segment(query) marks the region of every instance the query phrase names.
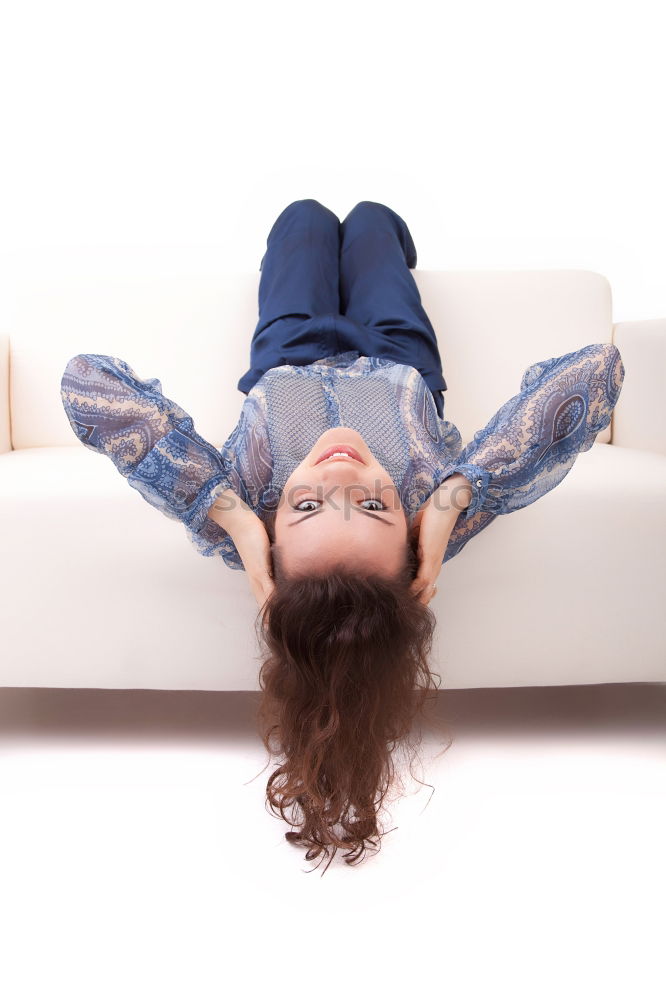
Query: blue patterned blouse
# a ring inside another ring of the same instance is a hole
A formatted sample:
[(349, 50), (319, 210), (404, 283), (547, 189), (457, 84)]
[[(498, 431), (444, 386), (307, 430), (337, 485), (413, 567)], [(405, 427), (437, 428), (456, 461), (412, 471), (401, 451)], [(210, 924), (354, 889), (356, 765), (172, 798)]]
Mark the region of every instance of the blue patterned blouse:
[(532, 364), (522, 375), (519, 392), (506, 402), (464, 448), (458, 428), (438, 414), (430, 391), (417, 369), (390, 360), (344, 352), (304, 366), (286, 365), (268, 370), (244, 399), (238, 423), (219, 451), (195, 431), (191, 416), (164, 394), (158, 378), (141, 379), (127, 363), (117, 357), (83, 353), (69, 359), (61, 380), (61, 399), (73, 431), (85, 446), (110, 458), (121, 475), (155, 508), (184, 524), (189, 538), (203, 556), (220, 555), (230, 569), (244, 568), (231, 536), (206, 515), (221, 490), (232, 489), (263, 519), (274, 511), (287, 479), (325, 430), (338, 425), (356, 428), (398, 489), (409, 522), (442, 481), (455, 473), (462, 473), (472, 485), (472, 501), (455, 523), (443, 561), (449, 560), (500, 514), (506, 514), (530, 504), (558, 485), (569, 471), (579, 453), (590, 449), (598, 433), (608, 425), (623, 384), (624, 366), (618, 349), (610, 343), (594, 343), (570, 353)]

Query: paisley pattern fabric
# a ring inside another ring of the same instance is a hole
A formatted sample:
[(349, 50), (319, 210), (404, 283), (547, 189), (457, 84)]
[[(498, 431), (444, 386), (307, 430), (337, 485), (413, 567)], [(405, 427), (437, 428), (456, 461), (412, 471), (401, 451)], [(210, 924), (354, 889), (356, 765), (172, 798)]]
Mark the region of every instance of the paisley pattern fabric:
[(483, 429), (479, 431), (446, 470), (446, 476), (457, 470), (476, 484), (477, 491), (466, 511), (460, 515), (450, 536), (444, 562), (459, 552), (469, 539), (486, 527), (497, 515), (510, 513), (535, 501), (560, 483), (572, 467), (578, 454), (590, 449), (598, 433), (608, 425), (622, 387), (625, 371), (619, 350), (613, 344), (599, 343), (533, 364), (523, 374), (518, 392), (500, 408)]
[(61, 399), (72, 429), (84, 446), (108, 457), (145, 500), (168, 517), (181, 521), (198, 552), (205, 556), (219, 555), (232, 570), (245, 568), (230, 536), (206, 515), (219, 493), (230, 488), (263, 519), (275, 510), (286, 481), (324, 431), (335, 426), (355, 427), (394, 481), (409, 521), (444, 479), (461, 472), (472, 485), (472, 501), (456, 520), (443, 561), (449, 560), (496, 517), (533, 503), (563, 480), (580, 452), (590, 449), (598, 432), (608, 425), (623, 384), (624, 366), (618, 349), (610, 343), (594, 343), (570, 353), (533, 364), (524, 371), (518, 390), (464, 448), (456, 425), (439, 416), (431, 393), (417, 369), (394, 361), (345, 352), (303, 366), (285, 365), (268, 370), (245, 397), (237, 424), (219, 451), (200, 436), (190, 415), (164, 394), (158, 378), (141, 379), (123, 359), (99, 354), (81, 354), (69, 359), (61, 380)]

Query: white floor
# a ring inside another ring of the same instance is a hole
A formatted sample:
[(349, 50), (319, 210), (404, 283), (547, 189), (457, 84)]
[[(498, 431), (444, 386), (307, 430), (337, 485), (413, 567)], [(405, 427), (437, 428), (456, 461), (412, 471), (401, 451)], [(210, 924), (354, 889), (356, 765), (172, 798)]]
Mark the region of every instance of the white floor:
[(293, 998), (441, 996), (458, 1000), (485, 998), (665, 1000), (666, 994), (666, 685), (636, 684), (440, 692), (436, 711), (454, 742), (439, 758), (436, 730), (428, 731), (415, 774), (436, 787), (420, 786), (403, 771), (407, 795), (389, 803), (381, 850), (354, 868), (337, 855), (324, 874), (283, 838), (290, 826), (268, 812), (263, 799), (270, 767), (252, 721), (259, 693), (0, 689), (0, 996), (5, 1000), (156, 1000), (252, 997)]

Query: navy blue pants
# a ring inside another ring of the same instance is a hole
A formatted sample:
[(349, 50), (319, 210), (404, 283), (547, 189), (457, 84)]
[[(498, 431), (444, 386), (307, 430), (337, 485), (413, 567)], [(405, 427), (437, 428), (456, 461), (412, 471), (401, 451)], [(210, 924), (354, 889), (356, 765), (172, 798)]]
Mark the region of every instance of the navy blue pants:
[(406, 223), (393, 210), (377, 202), (363, 201), (356, 205), (341, 223), (334, 213), (314, 199), (303, 199), (289, 204), (277, 218), (267, 238), (267, 249), (260, 263), (259, 318), (250, 346), (250, 367), (236, 385), (245, 395), (268, 369), (286, 364), (304, 365), (341, 352), (355, 350), (363, 355), (390, 359), (417, 368), (431, 391), (439, 414), (443, 416), (443, 392), (446, 388), (435, 332), (422, 305), (418, 289), (411, 271), (417, 264), (417, 251)]

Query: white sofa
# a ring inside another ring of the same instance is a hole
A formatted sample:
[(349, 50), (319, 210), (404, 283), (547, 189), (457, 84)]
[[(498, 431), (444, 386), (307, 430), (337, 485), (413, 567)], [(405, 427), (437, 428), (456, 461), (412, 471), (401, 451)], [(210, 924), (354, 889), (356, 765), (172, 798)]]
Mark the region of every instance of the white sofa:
[[(244, 397), (235, 386), (248, 364), (250, 339), (257, 319), (258, 271), (211, 277), (160, 275), (19, 281), (16, 285), (12, 326), (0, 332), (0, 477), (1, 639), (0, 682), (1, 686), (230, 690), (258, 690), (259, 647), (254, 630), (256, 607), (245, 574), (195, 552), (182, 526), (149, 506), (104, 456), (95, 456), (74, 437), (60, 402), (60, 379), (67, 360), (77, 353), (104, 353), (124, 358), (143, 378), (160, 377), (164, 393), (192, 414), (197, 431), (219, 448), (236, 424)], [(579, 270), (449, 272), (416, 270), (414, 276), (438, 336), (446, 381), (445, 411), (467, 441), (517, 389), (526, 365), (595, 342), (614, 342), (621, 351), (627, 374), (611, 424), (558, 487), (527, 508), (499, 517), (443, 568), (433, 608), (439, 620), (431, 662), (444, 688), (458, 688), (666, 681), (666, 320), (613, 323), (610, 283), (599, 273)]]

